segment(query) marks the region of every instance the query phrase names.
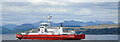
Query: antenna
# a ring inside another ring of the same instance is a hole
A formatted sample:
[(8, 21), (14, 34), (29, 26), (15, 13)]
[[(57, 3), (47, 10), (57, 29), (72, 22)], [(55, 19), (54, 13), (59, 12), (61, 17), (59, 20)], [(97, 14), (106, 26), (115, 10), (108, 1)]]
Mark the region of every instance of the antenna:
[(49, 27), (50, 25), (51, 17), (52, 17), (49, 13), (48, 19)]

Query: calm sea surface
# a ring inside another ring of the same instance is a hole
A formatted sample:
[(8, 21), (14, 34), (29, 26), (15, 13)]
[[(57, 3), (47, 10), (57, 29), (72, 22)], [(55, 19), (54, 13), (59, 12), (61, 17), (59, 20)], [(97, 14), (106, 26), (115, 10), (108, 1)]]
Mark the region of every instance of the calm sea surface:
[[(84, 40), (118, 40), (118, 35), (86, 35)], [(16, 40), (16, 35), (14, 34), (2, 34), (4, 35), (0, 34), (0, 36), (3, 36), (1, 37), (0, 38), (0, 40)]]

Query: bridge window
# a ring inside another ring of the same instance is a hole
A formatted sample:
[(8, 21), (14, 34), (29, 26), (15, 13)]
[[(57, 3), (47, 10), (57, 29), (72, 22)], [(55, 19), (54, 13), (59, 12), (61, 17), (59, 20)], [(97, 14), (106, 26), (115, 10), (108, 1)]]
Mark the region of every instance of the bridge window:
[(48, 24), (41, 24), (43, 25), (39, 25), (42, 26), (48, 26)]
[(41, 27), (39, 28), (43, 28), (45, 27)]

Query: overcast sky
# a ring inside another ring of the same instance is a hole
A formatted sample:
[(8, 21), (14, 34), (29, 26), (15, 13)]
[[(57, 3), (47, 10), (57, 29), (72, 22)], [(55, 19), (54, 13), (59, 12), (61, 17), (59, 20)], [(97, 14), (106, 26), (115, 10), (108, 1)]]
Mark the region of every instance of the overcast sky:
[(3, 2), (2, 5), (2, 21), (3, 25), (6, 24), (16, 24), (20, 25), (18, 24), (29, 23), (33, 23), (38, 22), (42, 20), (45, 20), (47, 15), (50, 13), (53, 16), (52, 19), (53, 22), (60, 22), (72, 20), (87, 22), (90, 21), (112, 21), (116, 23), (119, 21), (117, 21), (118, 19), (118, 14), (117, 10), (118, 6), (117, 2)]
[(18, 0), (20, 1), (16, 0), (1, 0), (4, 2), (54, 2), (52, 1), (57, 2), (59, 1), (60, 2), (119, 2), (120, 0)]

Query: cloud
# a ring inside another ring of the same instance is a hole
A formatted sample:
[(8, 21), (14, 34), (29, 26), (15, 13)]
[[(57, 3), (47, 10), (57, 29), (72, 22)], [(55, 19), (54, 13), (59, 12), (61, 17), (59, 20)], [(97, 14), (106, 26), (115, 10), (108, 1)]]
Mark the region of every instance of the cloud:
[(117, 2), (97, 2), (99, 3), (91, 2), (81, 2), (83, 3), (77, 2), (79, 3), (75, 2), (53, 2), (55, 3), (49, 2), (40, 2), (36, 3), (32, 2), (33, 3), (29, 2), (3, 2), (3, 8), (2, 13), (3, 11), (2, 19), (4, 20), (1, 20), (5, 23), (5, 22), (4, 21), (8, 21), (7, 23), (9, 23), (9, 21), (12, 22), (15, 22), (16, 24), (29, 23), (34, 23), (39, 21), (42, 20), (46, 19), (46, 17), (49, 13), (52, 14), (54, 22), (58, 22), (62, 21), (71, 20), (86, 21), (94, 21), (98, 20), (103, 21), (112, 21), (117, 22), (117, 15), (118, 17), (117, 13), (118, 15), (117, 8), (118, 8), (117, 5), (118, 5)]
[(81, 9), (76, 11), (74, 10), (75, 11), (75, 15), (91, 15), (92, 14), (92, 10), (85, 8), (81, 8)]
[(118, 2), (120, 0), (18, 0), (20, 1), (14, 0), (3, 0), (3, 2)]
[(11, 21), (4, 21), (0, 22), (1, 23), (2, 23), (0, 26), (8, 24), (13, 24), (20, 25), (24, 23), (21, 23), (14, 21), (15, 22)]

